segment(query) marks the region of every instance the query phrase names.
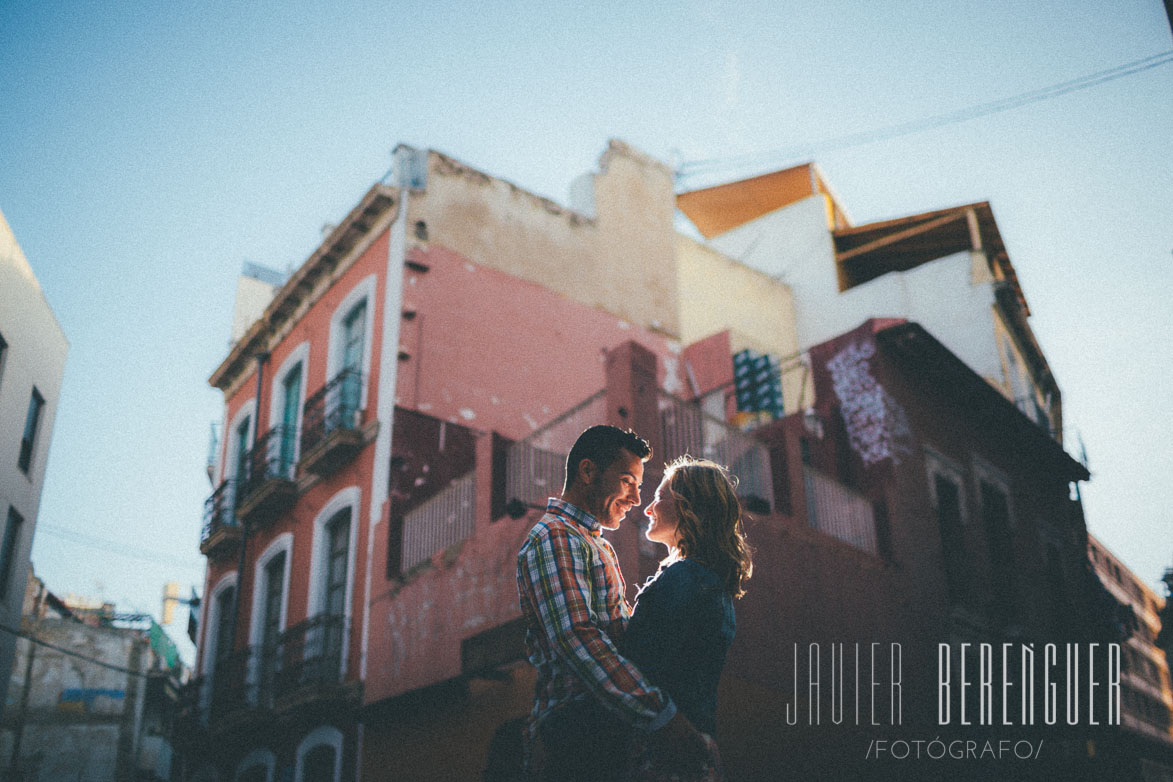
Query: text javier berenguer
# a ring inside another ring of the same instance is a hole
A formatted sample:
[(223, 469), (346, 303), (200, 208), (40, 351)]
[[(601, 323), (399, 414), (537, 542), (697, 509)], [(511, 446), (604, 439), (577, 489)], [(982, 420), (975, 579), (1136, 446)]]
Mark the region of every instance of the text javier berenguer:
[(1061, 703), (1065, 724), (1099, 725), (1097, 714), (1109, 725), (1120, 725), (1121, 657), (1120, 644), (1074, 643), (1036, 645), (1032, 643), (995, 645), (987, 643), (940, 643), (938, 647), (938, 725), (1034, 725), (1039, 717), (1045, 725), (1055, 725), (1060, 719)]

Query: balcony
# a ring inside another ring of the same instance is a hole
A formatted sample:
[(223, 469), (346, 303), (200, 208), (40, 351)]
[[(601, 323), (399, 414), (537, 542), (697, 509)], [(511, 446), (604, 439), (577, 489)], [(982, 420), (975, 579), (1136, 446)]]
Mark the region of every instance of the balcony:
[(769, 513), (774, 504), (773, 480), (768, 450), (760, 441), (723, 420), (706, 413), (698, 403), (683, 400), (662, 391), (658, 396), (658, 406), (664, 454), (656, 457), (667, 463), (678, 457), (686, 455), (707, 459), (726, 466), (738, 478), (737, 493), (748, 510), (757, 513)]
[(808, 511), (808, 522), (811, 527), (871, 554), (878, 555), (875, 507), (870, 500), (828, 476), (806, 465), (803, 473)]
[(355, 370), (344, 369), (305, 402), (300, 467), (303, 471), (326, 477), (351, 460), (364, 444), (362, 426), (364, 415), (361, 405), (364, 376)]
[(253, 447), (245, 456), (246, 473), (243, 480), (237, 510), (238, 517), (247, 523), (257, 525), (268, 523), (291, 507), (297, 498), (294, 463), (297, 440), (297, 431), (279, 424), (257, 439)]
[(209, 689), (202, 696), (213, 728), (217, 732), (239, 726), (248, 716), (248, 712), (258, 706), (258, 689), (254, 676), (250, 675), (255, 665), (257, 647), (247, 647), (229, 654), (215, 664)]
[(234, 480), (225, 480), (206, 501), (200, 543), (201, 554), (211, 557), (229, 553), (238, 545), (241, 537), (241, 528), (237, 521), (235, 513), (236, 486)]
[(283, 712), (311, 703), (348, 700), (358, 696), (344, 685), (342, 673), (343, 649), (346, 631), (345, 616), (322, 614), (287, 629), (280, 637), (273, 652), (272, 667), (273, 704), (276, 711)]
[(403, 540), (400, 571), (406, 571), (418, 564), (427, 560), (434, 554), (471, 536), (475, 526), (475, 496), (476, 492), (475, 471), (471, 471), (452, 481), (450, 485), (406, 514), (403, 520)]
[(197, 735), (201, 733), (204, 726), (204, 721), (200, 697), (207, 681), (203, 676), (192, 679), (178, 689), (176, 703), (174, 736), (180, 741), (193, 741)]

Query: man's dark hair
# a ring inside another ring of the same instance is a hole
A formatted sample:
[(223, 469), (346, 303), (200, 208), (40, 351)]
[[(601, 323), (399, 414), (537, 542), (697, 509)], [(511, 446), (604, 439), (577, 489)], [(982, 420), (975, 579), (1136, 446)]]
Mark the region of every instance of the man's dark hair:
[(590, 459), (600, 471), (606, 470), (619, 456), (621, 450), (627, 450), (645, 462), (651, 457), (652, 451), (650, 444), (631, 430), (608, 425), (596, 425), (587, 429), (578, 437), (567, 458), (564, 490), (570, 489), (577, 478), (578, 467), (584, 459)]

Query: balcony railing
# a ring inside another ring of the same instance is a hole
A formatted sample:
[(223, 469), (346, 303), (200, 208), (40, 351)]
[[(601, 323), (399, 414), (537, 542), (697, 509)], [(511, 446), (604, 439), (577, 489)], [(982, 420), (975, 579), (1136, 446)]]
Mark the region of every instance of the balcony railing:
[(528, 504), (544, 505), (548, 497), (559, 495), (565, 479), (565, 461), (577, 437), (588, 427), (606, 419), (606, 406), (605, 391), (599, 391), (525, 438), (510, 445), (506, 458), (506, 496), (510, 499), (518, 499)]
[(297, 434), (296, 429), (278, 424), (256, 440), (253, 447), (244, 457), (246, 468), (238, 504), (239, 515), (250, 521), (263, 521), (271, 519), (288, 508), (296, 498), (295, 465)]
[(875, 509), (871, 501), (835, 480), (806, 465), (804, 469), (804, 482), (807, 501), (809, 526), (837, 538), (855, 547), (877, 555), (877, 543)]
[(258, 702), (258, 693), (255, 680), (249, 675), (256, 648), (250, 646), (232, 653), (216, 662), (212, 676), (210, 696), (210, 716), (213, 721), (221, 721), (230, 716), (256, 706)]
[(180, 740), (192, 738), (194, 734), (204, 726), (205, 720), (201, 695), (208, 680), (203, 677), (198, 677), (190, 680), (179, 688), (177, 692), (176, 709), (176, 728), (174, 734)]
[(362, 445), (361, 427), (363, 423), (362, 394), (365, 383), (364, 375), (356, 370), (345, 368), (322, 388), (307, 399), (304, 408), (301, 442), (302, 465), (308, 471), (323, 475), (331, 473), (351, 458)]
[(737, 494), (744, 499), (752, 498), (764, 502), (769, 509), (773, 507), (773, 486), (768, 449), (757, 439), (720, 419), (705, 413), (697, 403), (688, 402), (661, 391), (658, 402), (663, 448), (662, 461), (667, 462), (684, 455), (708, 459), (725, 466), (738, 478)]
[(235, 515), (236, 495), (236, 481), (226, 479), (205, 502), (200, 544), (201, 553), (208, 555), (230, 546), (239, 540), (241, 531)]
[(328, 695), (342, 683), (342, 651), (346, 628), (345, 617), (331, 614), (322, 614), (293, 626), (282, 633), (273, 651), (273, 696), (278, 707), (293, 700), (310, 699), (317, 695)]
[(473, 532), (475, 516), (475, 471), (471, 471), (455, 480), (443, 490), (408, 513), (403, 519), (403, 545), (401, 570), (405, 571), (436, 553), (470, 536)]

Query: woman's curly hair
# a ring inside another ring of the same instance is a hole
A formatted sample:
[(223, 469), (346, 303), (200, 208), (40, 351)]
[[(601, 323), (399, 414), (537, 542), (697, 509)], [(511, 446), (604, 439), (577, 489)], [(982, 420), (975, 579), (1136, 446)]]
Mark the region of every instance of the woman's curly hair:
[(724, 588), (736, 599), (745, 594), (745, 583), (752, 575), (752, 551), (747, 542), (744, 531), (742, 506), (736, 492), (737, 479), (724, 467), (712, 461), (686, 456), (675, 459), (666, 467), (664, 478), (679, 521), (677, 547), (672, 550), (666, 563), (682, 558), (694, 559), (710, 568), (718, 575)]

